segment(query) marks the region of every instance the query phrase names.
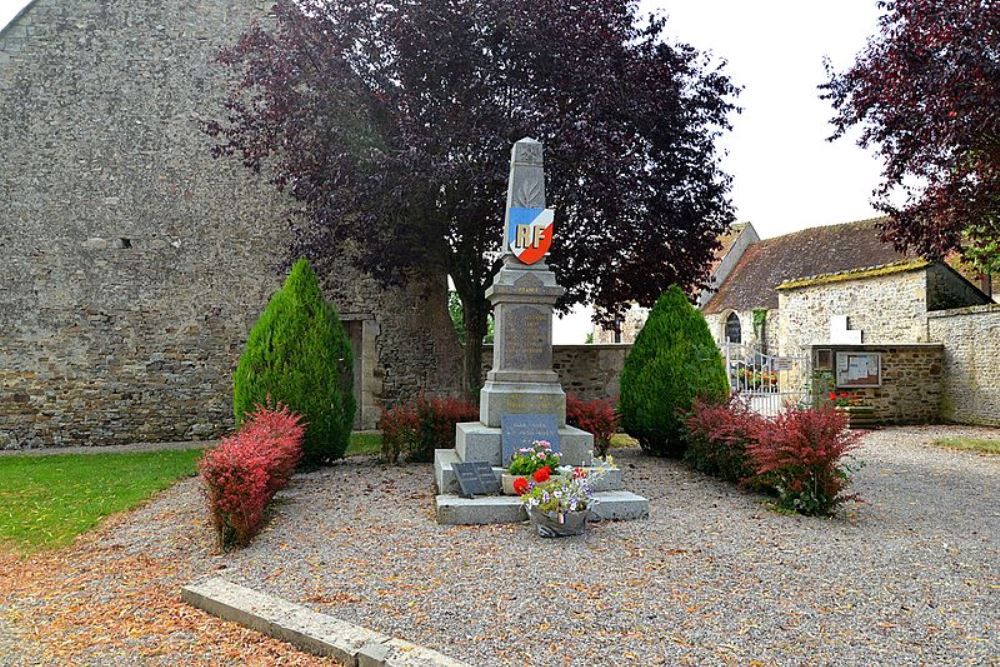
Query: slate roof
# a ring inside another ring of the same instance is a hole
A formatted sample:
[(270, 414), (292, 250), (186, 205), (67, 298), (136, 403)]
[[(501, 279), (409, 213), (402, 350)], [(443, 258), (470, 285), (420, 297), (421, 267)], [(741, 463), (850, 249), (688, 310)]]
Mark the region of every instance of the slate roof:
[(811, 228), (790, 234), (760, 241), (747, 248), (740, 260), (703, 310), (707, 313), (717, 313), (729, 310), (745, 311), (759, 308), (778, 309), (778, 285), (792, 280), (821, 275), (868, 269), (898, 262), (915, 256), (897, 252), (892, 246), (879, 241), (876, 225), (882, 218), (876, 218), (837, 225)]

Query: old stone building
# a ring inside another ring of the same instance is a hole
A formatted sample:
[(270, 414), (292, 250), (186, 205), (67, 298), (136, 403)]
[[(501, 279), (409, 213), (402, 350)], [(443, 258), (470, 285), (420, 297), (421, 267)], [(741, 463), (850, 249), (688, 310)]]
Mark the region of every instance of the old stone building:
[[(175, 440), (218, 435), (231, 424), (231, 374), (250, 326), (280, 282), (290, 234), (283, 201), (268, 184), (233, 161), (215, 160), (209, 154), (210, 141), (200, 130), (203, 119), (218, 115), (227, 80), (212, 62), (217, 51), (256, 20), (264, 20), (267, 3), (212, 0), (113, 0), (37, 0), (0, 32), (0, 277), (0, 448), (77, 444), (111, 444), (134, 440)], [(460, 376), (461, 353), (446, 310), (446, 277), (416, 275), (406, 289), (384, 291), (345, 262), (323, 277), (326, 293), (345, 321), (354, 345), (358, 426), (373, 427), (380, 404), (422, 389), (431, 393), (456, 391)]]
[[(950, 264), (901, 254), (879, 240), (876, 219), (807, 230), (767, 240), (732, 244), (717, 266), (729, 268), (717, 278), (718, 289), (704, 299), (703, 311), (716, 342), (729, 353), (730, 364), (752, 365), (777, 377), (773, 392), (795, 397), (821, 379), (838, 391), (849, 390), (873, 409), (882, 423), (932, 422), (941, 419), (984, 424), (1000, 424), (1000, 374), (985, 360), (1000, 355), (1000, 309), (988, 293)], [(752, 226), (744, 226), (737, 234), (751, 234)], [(761, 389), (752, 382), (747, 389)]]

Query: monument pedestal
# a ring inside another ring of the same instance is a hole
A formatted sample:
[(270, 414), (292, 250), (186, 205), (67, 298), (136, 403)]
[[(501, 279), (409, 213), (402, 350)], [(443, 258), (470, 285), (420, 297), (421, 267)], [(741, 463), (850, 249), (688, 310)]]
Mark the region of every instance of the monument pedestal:
[[(504, 464), (504, 417), (510, 429), (513, 415), (530, 416), (528, 431), (546, 423), (553, 439), (557, 433), (562, 464), (589, 468), (593, 463), (593, 435), (566, 424), (566, 396), (552, 367), (552, 318), (554, 305), (564, 292), (542, 257), (551, 240), (551, 211), (544, 217), (545, 207), (541, 143), (524, 138), (513, 147), (504, 238), (505, 258), (486, 295), (494, 308), (495, 332), (493, 363), (480, 394), (480, 422), (457, 424), (455, 449), (435, 451), (436, 513), (440, 524), (482, 524), (526, 521), (527, 515), (518, 497), (494, 495), (463, 499), (453, 465), (460, 463), (487, 462), (499, 481)], [(594, 516), (598, 519), (631, 519), (648, 517), (648, 500), (621, 489), (621, 470), (614, 470), (595, 482)], [(522, 241), (535, 244), (522, 252), (523, 263), (512, 250)], [(539, 228), (537, 222), (547, 218), (549, 227)]]

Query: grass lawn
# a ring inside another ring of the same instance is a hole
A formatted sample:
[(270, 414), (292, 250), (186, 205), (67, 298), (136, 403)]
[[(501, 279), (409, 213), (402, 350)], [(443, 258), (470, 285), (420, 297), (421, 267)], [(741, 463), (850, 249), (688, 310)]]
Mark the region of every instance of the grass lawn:
[(351, 433), (350, 440), (345, 456), (372, 455), (378, 455), (380, 451), (381, 441), (381, 434), (377, 432), (367, 432), (363, 433)]
[(965, 437), (949, 437), (935, 440), (934, 444), (941, 447), (996, 455), (1000, 455), (1000, 440), (977, 439)]
[(57, 548), (71, 543), (76, 536), (98, 524), (105, 517), (134, 507), (182, 477), (194, 475), (201, 449), (174, 451), (0, 457), (0, 543), (12, 544), (18, 551), (29, 552), (45, 548)]

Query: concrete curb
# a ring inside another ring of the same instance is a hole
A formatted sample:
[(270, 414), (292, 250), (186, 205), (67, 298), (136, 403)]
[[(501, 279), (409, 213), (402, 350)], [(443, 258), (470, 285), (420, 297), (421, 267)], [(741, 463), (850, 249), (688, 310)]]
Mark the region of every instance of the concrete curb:
[(333, 658), (347, 667), (470, 667), (465, 663), (449, 658), (438, 652), (361, 627), (309, 609), (274, 596), (231, 583), (221, 578), (215, 577), (201, 583), (191, 584), (182, 588), (181, 597), (187, 603), (224, 620), (231, 621), (289, 643), (309, 653)]

